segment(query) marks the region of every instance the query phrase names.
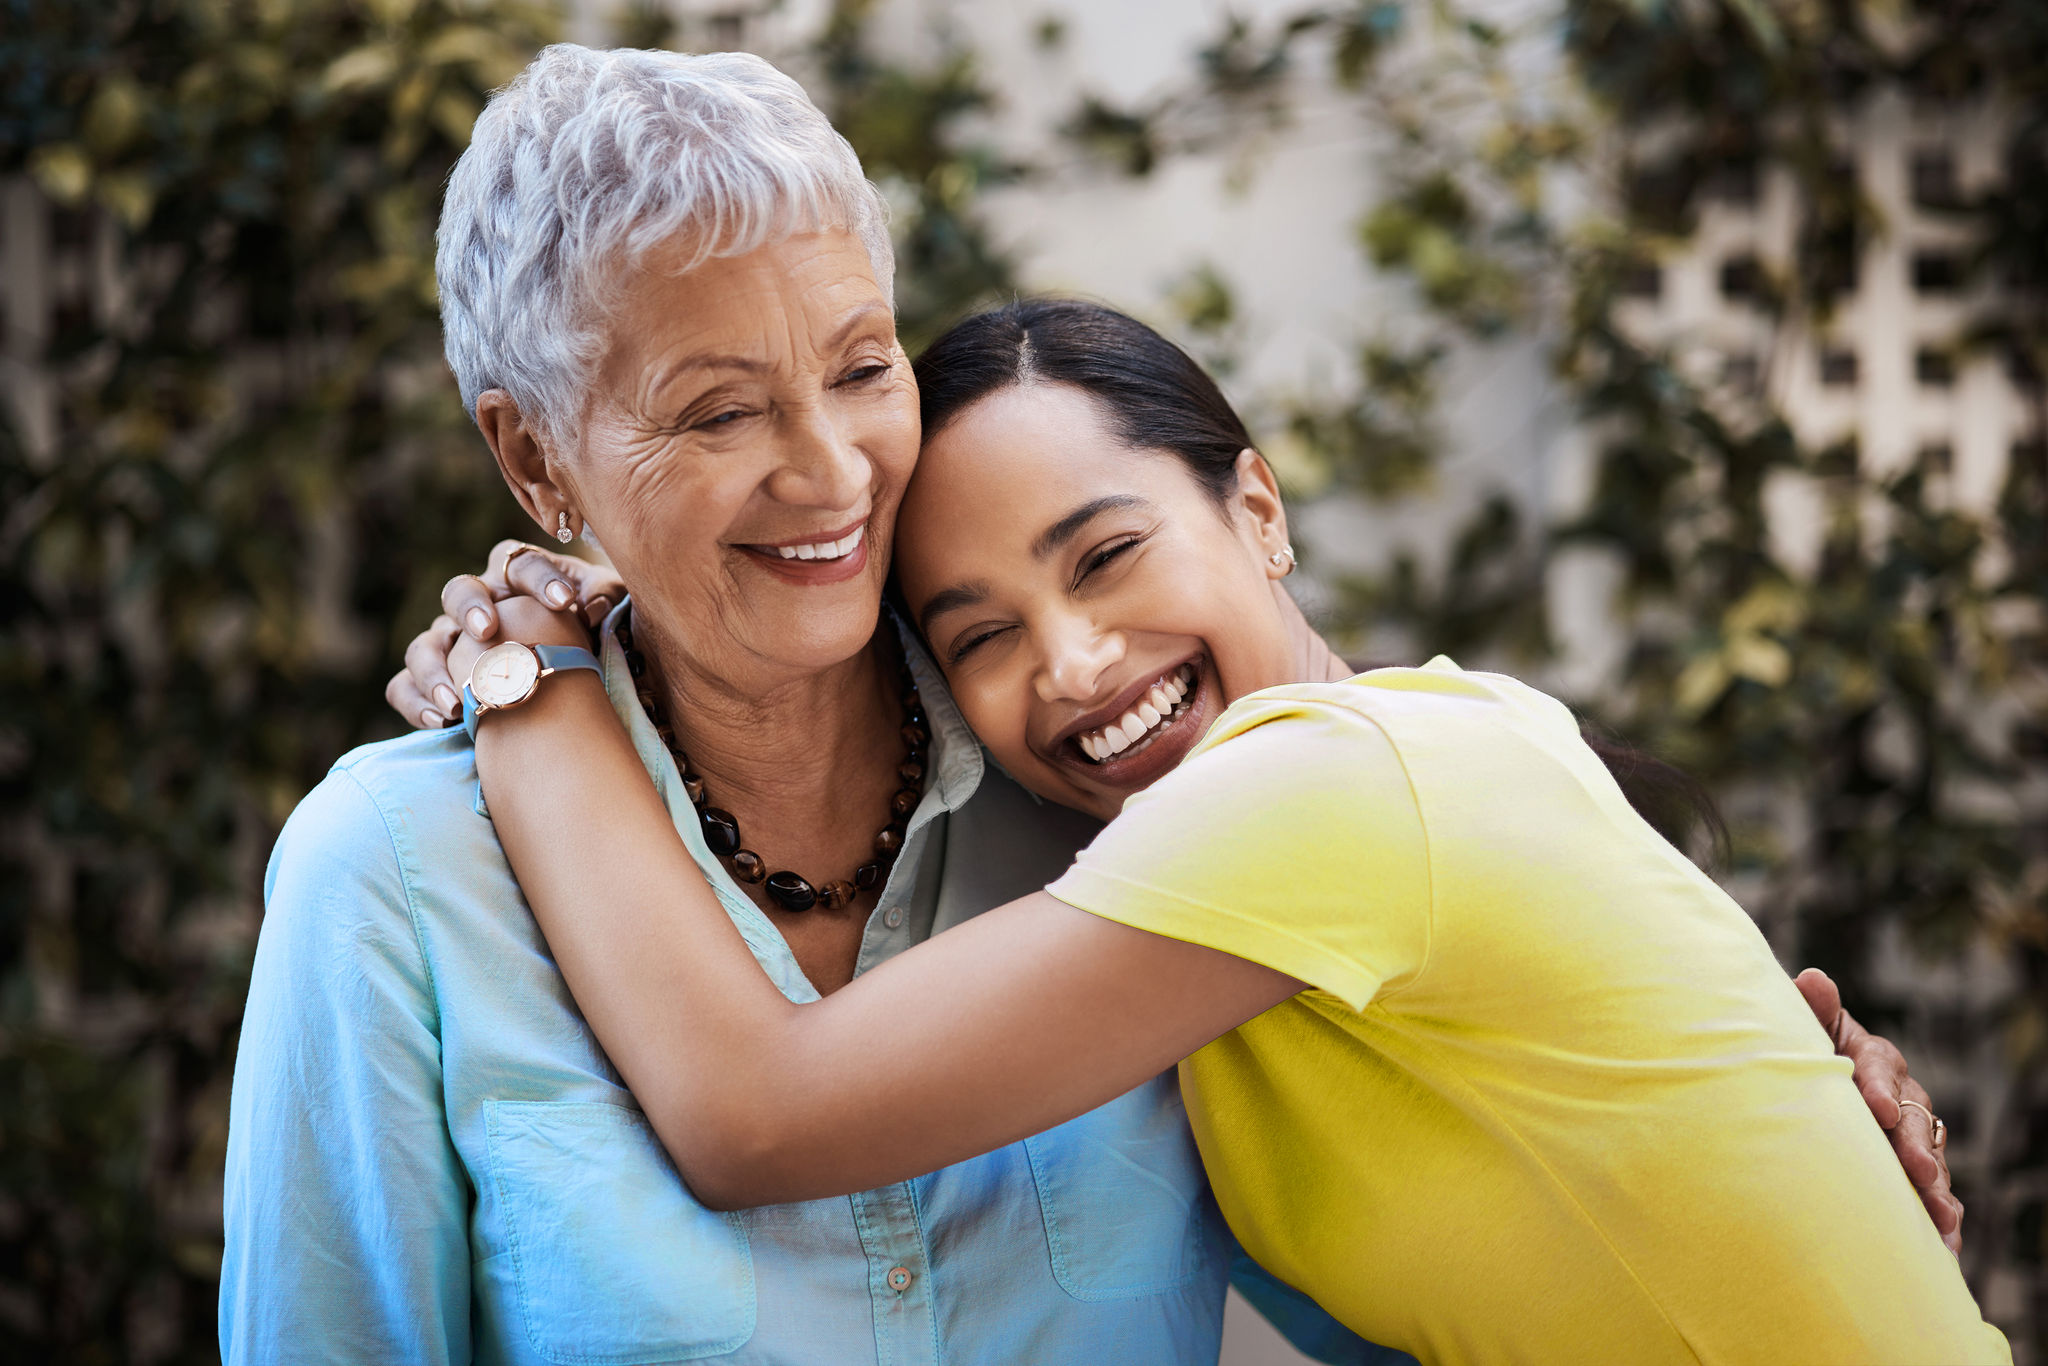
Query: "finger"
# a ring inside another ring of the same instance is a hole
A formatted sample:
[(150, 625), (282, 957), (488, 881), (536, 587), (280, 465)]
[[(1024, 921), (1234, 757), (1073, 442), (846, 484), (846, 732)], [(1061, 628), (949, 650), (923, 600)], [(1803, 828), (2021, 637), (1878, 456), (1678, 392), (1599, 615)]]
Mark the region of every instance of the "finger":
[(1793, 981), (1818, 1021), (1831, 1039), (1835, 1039), (1841, 1008), (1839, 989), (1827, 974), (1817, 968), (1807, 968), (1797, 975)]
[(385, 697), (387, 702), (412, 728), (437, 729), (447, 724), (447, 718), (430, 704), (413, 683), (410, 671), (401, 670), (386, 684)]
[(463, 695), (449, 672), (449, 649), (458, 637), (454, 622), (439, 615), (433, 625), (415, 637), (406, 648), (406, 674), (426, 704), (445, 718), (463, 716)]
[(465, 631), (478, 640), (489, 640), (497, 633), (498, 625), (493, 595), (485, 581), (473, 575), (457, 575), (444, 584), (441, 596), (442, 609), (448, 618), (461, 624)]
[(509, 592), (534, 597), (556, 611), (574, 607), (579, 595), (577, 588), (568, 575), (567, 568), (556, 556), (544, 550), (537, 549), (494, 566), (495, 578), (501, 579)]
[(1873, 1115), (1881, 1127), (1890, 1130), (1902, 1123), (1906, 1112), (1898, 1103), (1910, 1081), (1904, 1057), (1890, 1041), (1863, 1030), (1844, 1012), (1842, 1033), (1845, 1043), (1842, 1052), (1852, 1063), (1854, 1079)]
[(578, 601), (582, 604), (586, 620), (592, 627), (600, 625), (613, 606), (624, 600), (626, 593), (624, 582), (609, 564), (575, 560), (573, 565), (565, 568), (576, 587)]
[(1889, 1131), (1888, 1136), (1903, 1169), (1915, 1187), (1933, 1208), (1931, 1197), (1937, 1192), (1945, 1195), (1947, 1190), (1946, 1173), (1934, 1149), (1932, 1130), (1924, 1112), (1916, 1106), (1901, 1107), (1903, 1112), (1899, 1122)]
[(406, 667), (416, 690), (446, 718), (461, 715), (460, 691), (454, 680), (449, 663), (449, 654), (460, 634), (454, 620), (442, 615), (408, 644), (405, 656)]

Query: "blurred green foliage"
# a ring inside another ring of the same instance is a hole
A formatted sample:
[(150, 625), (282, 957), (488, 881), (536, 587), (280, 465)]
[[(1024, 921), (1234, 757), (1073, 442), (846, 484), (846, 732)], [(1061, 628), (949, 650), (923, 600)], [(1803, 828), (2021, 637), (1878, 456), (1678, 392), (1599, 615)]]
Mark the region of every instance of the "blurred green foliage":
[[(0, 1360), (77, 1363), (211, 1361), (227, 1090), (268, 848), (289, 809), (344, 749), (396, 731), (380, 689), (445, 579), (522, 526), (442, 367), (431, 258), (441, 186), (485, 97), (562, 30), (554, 7), (517, 0), (7, 0), (0, 4), (0, 174), (34, 186), (30, 210), (50, 234), (51, 329), (14, 317), (6, 351), (37, 368), (12, 410), (42, 409), (50, 423), (0, 426), (0, 564), (0, 1356)], [(914, 346), (957, 311), (1010, 288), (1010, 270), (971, 217), (975, 192), (1010, 170), (952, 145), (949, 128), (985, 98), (964, 53), (915, 70), (880, 59), (868, 44), (865, 3), (843, 3), (798, 63), (895, 203), (906, 333)], [(624, 19), (643, 43), (688, 38), (645, 9)]]

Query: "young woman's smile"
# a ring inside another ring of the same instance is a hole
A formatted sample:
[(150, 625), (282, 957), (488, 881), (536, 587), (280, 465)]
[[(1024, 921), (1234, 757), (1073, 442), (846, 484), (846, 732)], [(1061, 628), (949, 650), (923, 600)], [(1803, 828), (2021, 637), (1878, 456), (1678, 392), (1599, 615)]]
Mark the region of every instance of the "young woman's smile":
[[(1095, 398), (1068, 384), (1029, 382), (999, 390), (970, 405), (930, 437), (905, 502), (896, 567), (907, 603), (947, 676), (963, 714), (1005, 769), (1043, 795), (1103, 817), (1183, 760), (1231, 699), (1285, 679), (1290, 661), (1287, 639), (1276, 626), (1267, 540), (1285, 538), (1277, 501), (1258, 478), (1221, 500), (1173, 454), (1131, 447)], [(1264, 465), (1247, 451), (1246, 468)]]

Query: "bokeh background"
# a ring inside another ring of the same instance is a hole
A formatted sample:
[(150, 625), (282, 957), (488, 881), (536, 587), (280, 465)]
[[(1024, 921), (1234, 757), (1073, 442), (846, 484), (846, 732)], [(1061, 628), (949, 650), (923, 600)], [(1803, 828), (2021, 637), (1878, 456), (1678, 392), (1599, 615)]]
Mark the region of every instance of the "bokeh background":
[[(2048, 1363), (2048, 147), (2048, 7), (2035, 0), (965, 0), (0, 0), (0, 1047), (0, 1360), (76, 1363), (212, 1361), (227, 1092), (269, 846), (288, 811), (341, 751), (396, 731), (379, 692), (445, 579), (522, 526), (442, 367), (430, 257), (440, 186), (484, 98), (547, 40), (758, 50), (804, 79), (895, 205), (902, 325), (913, 350), (958, 313), (1026, 288), (1085, 291), (1159, 323), (1220, 372), (1300, 509), (1304, 599), (1356, 658), (1409, 661), (1436, 651), (1528, 676), (1710, 783), (1734, 826), (1721, 874), (1789, 965), (1825, 966), (1866, 1021), (1900, 1041), (1951, 1123), (1970, 1283), (2025, 1363)], [(1236, 1314), (1228, 1360), (1282, 1359)]]

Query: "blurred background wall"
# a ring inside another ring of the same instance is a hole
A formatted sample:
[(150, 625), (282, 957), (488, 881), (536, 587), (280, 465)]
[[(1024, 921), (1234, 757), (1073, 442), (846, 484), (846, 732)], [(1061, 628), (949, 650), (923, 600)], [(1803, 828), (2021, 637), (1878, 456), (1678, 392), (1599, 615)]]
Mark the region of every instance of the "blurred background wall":
[[(441, 367), (430, 262), (439, 187), (484, 97), (548, 40), (759, 50), (806, 81), (895, 204), (903, 329), (913, 350), (958, 313), (1023, 288), (1085, 291), (1161, 324), (1219, 371), (1300, 511), (1304, 599), (1357, 659), (1412, 660), (1436, 651), (1526, 675), (1709, 781), (1734, 826), (1719, 872), (1789, 964), (1827, 967), (1861, 1016), (1902, 1044), (1950, 1120), (1970, 1282), (2025, 1364), (2048, 1362), (2048, 179), (2048, 11), (2035, 0), (1024, 0), (583, 0), (0, 0), (0, 1034), (0, 1361), (210, 1361), (227, 1086), (269, 844), (287, 812), (338, 753), (396, 730), (379, 690), (443, 580), (522, 528)], [(1287, 1361), (1256, 1321), (1233, 1310), (1227, 1361)]]

